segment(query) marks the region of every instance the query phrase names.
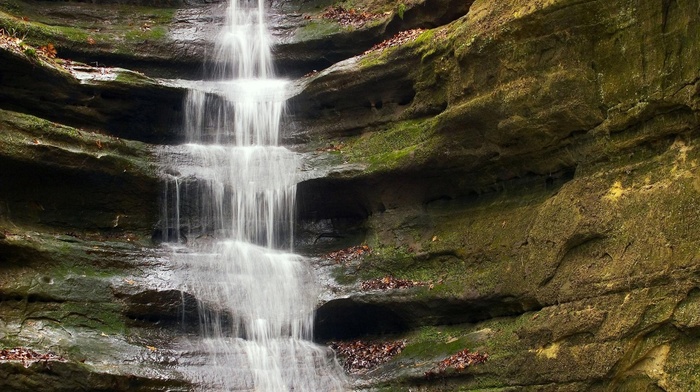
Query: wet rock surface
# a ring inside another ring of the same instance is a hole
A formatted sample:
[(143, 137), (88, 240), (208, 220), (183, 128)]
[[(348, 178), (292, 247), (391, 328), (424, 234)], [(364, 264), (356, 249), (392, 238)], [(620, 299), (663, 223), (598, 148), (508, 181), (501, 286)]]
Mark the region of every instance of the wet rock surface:
[[(226, 2), (221, 0), (209, 1), (142, 1), (64, 2), (22, 0), (4, 0), (0, 5), (0, 21), (6, 31), (23, 38), (31, 45), (39, 46), (51, 43), (56, 47), (60, 56), (96, 66), (121, 67), (141, 71), (152, 77), (199, 79), (205, 74), (204, 70), (215, 65), (207, 62), (214, 49), (214, 42), (224, 22)], [(268, 18), (272, 37), (275, 42), (275, 65), (280, 74), (298, 77), (314, 70), (324, 69), (337, 62), (361, 53), (380, 41), (388, 38), (400, 31), (415, 28), (430, 28), (445, 24), (466, 14), (472, 1), (412, 1), (399, 4), (385, 0), (347, 5), (346, 9), (359, 13), (367, 12), (377, 16), (367, 23), (344, 25), (335, 20), (323, 17), (324, 12), (334, 4), (330, 1), (274, 0), (270, 5)]]
[[(0, 336), (3, 346), (27, 347), (60, 355), (60, 360), (53, 359), (33, 361), (0, 360), (3, 375), (0, 385), (4, 390), (88, 390), (92, 391), (121, 390), (190, 390), (190, 385), (174, 367), (184, 349), (177, 347), (177, 336), (162, 330), (140, 329), (129, 316), (126, 304), (130, 298), (139, 298), (138, 294), (125, 295), (123, 287), (168, 287), (168, 269), (153, 250), (145, 249), (140, 238), (132, 234), (110, 235), (93, 233), (84, 235), (41, 232), (33, 231), (21, 226), (6, 226), (7, 235), (0, 244), (0, 272), (3, 282), (0, 286), (0, 306), (3, 315), (0, 324)], [(159, 351), (170, 352), (167, 360)]]
[(95, 66), (123, 67), (141, 71), (156, 77), (199, 76), (205, 51), (211, 47), (217, 29), (215, 21), (221, 22), (221, 2), (142, 1), (70, 2), (7, 0), (0, 3), (0, 19), (6, 32), (24, 38), (28, 44), (38, 46), (53, 43), (61, 57), (83, 62)]
[[(0, 82), (4, 86), (0, 95), (0, 108), (29, 114), (78, 128), (83, 128), (93, 131), (97, 130), (117, 137), (150, 142), (168, 143), (180, 137), (177, 132), (181, 121), (184, 90), (164, 85), (141, 74), (121, 69), (93, 67), (66, 62), (53, 64), (36, 55), (32, 56), (5, 48), (0, 48)], [(35, 48), (27, 47), (28, 54)]]

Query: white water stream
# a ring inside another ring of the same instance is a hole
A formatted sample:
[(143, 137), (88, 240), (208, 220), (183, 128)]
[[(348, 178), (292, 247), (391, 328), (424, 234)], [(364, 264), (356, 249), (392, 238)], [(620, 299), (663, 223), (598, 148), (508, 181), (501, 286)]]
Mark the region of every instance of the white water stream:
[(217, 64), (221, 64), (213, 76), (217, 81), (204, 83), (190, 92), (186, 103), (185, 126), (187, 144), (163, 149), (168, 175), (163, 216), (163, 231), (165, 239), (173, 244), (173, 260), (181, 266), (183, 289), (200, 300), (201, 337), (192, 343), (195, 349), (207, 352), (207, 359), (194, 376), (205, 390), (280, 392), (285, 391), (344, 391), (344, 377), (329, 349), (312, 343), (314, 309), (319, 293), (303, 257), (291, 253), (295, 196), (300, 164), (297, 154), (279, 146), (280, 121), (284, 107), (286, 81), (272, 79), (270, 40), (265, 23), (264, 1), (231, 0), (227, 11), (226, 24), (217, 41)]

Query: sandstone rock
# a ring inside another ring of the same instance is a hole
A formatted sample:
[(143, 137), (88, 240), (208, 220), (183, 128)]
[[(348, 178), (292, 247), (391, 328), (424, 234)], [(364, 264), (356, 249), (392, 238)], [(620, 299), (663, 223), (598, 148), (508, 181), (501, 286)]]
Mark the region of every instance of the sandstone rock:
[(135, 286), (137, 280), (142, 287), (162, 287), (164, 283), (141, 272), (148, 266), (150, 273), (163, 266), (158, 264), (157, 254), (142, 248), (142, 244), (118, 237), (107, 238), (93, 234), (62, 236), (30, 231), (26, 227), (14, 225), (14, 231), (0, 246), (0, 310), (3, 316), (0, 326), (0, 344), (4, 347), (30, 347), (39, 352), (54, 352), (63, 357), (65, 361), (42, 361), (27, 363), (12, 361), (0, 361), (0, 389), (17, 391), (29, 390), (52, 391), (88, 390), (92, 391), (125, 390), (186, 390), (192, 387), (180, 373), (167, 366), (161, 355), (170, 353), (170, 363), (178, 362), (184, 366), (188, 360), (179, 358), (181, 350), (173, 341), (174, 337), (169, 331), (138, 328), (126, 312), (125, 305), (133, 297), (120, 286)]
[(203, 54), (211, 46), (216, 30), (216, 24), (211, 24), (212, 18), (221, 23), (221, 2), (187, 1), (111, 1), (89, 2), (37, 2), (20, 0), (0, 7), (0, 20), (6, 31), (24, 39), (29, 44), (38, 47), (51, 43), (55, 46), (60, 57), (84, 62), (95, 66), (124, 67), (148, 72), (153, 76), (200, 76)]
[(37, 224), (78, 229), (88, 229), (150, 231), (157, 218), (159, 182), (150, 147), (145, 144), (60, 125), (31, 116), (8, 111), (0, 110), (0, 137), (5, 147), (0, 154), (0, 160), (4, 169), (0, 175), (4, 185), (0, 190), (0, 196), (3, 206), (0, 210), (0, 215), (16, 223)]
[[(682, 50), (682, 58), (697, 58), (698, 48), (680, 44), (694, 39), (700, 32), (681, 28), (688, 17), (683, 4), (671, 8), (665, 17), (650, 1), (635, 8), (627, 18), (640, 24), (624, 24), (615, 8), (561, 4), (555, 6), (562, 11), (550, 16), (538, 6), (517, 3), (496, 7), (480, 3), (473, 5), (468, 15), (447, 26), (428, 31), (409, 44), (345, 61), (304, 81), (290, 105), (298, 132), (294, 140), (328, 140), (342, 144), (344, 162), (369, 164), (364, 177), (373, 189), (383, 181), (373, 179), (379, 171), (401, 172), (431, 183), (423, 201), (458, 194), (480, 193), (496, 189), (499, 182), (567, 176), (578, 167), (613, 155), (627, 153), (640, 145), (682, 134), (697, 127), (697, 70), (679, 62), (670, 62), (668, 72), (657, 71), (664, 67), (662, 52), (675, 53)], [(644, 30), (664, 18), (670, 34), (678, 38), (668, 42), (657, 32)], [(650, 50), (625, 54), (638, 61), (625, 61), (620, 51), (634, 46), (642, 36)], [(598, 30), (616, 33), (617, 42), (595, 39)], [(567, 14), (571, 10), (579, 15), (573, 22)], [(371, 200), (366, 209), (381, 203)], [(641, 68), (641, 61), (655, 69)], [(348, 177), (362, 178), (357, 172)]]
[[(360, 380), (365, 386), (427, 390), (531, 389), (540, 390), (654, 389), (683, 390), (699, 382), (681, 371), (697, 365), (697, 356), (684, 354), (697, 345), (695, 322), (692, 316), (698, 283), (697, 246), (700, 239), (690, 227), (700, 221), (697, 184), (698, 68), (677, 58), (698, 58), (698, 33), (696, 17), (689, 2), (666, 4), (650, 1), (627, 5), (561, 1), (554, 3), (474, 3), (465, 17), (419, 36), (414, 42), (348, 60), (304, 80), (292, 102), (302, 150), (323, 150), (324, 145), (342, 146), (328, 153), (338, 162), (365, 169), (328, 174), (299, 185), (301, 194), (314, 194), (319, 203), (301, 203), (303, 219), (355, 219), (356, 226), (367, 229), (365, 240), (374, 252), (361, 263), (335, 267), (337, 297), (319, 308), (318, 331), (325, 338), (381, 335), (408, 340), (405, 352)], [(432, 364), (464, 348), (489, 352), (489, 362), (431, 384), (423, 376)], [(386, 276), (434, 282), (434, 288), (370, 294), (357, 293), (358, 281)], [(325, 229), (342, 236), (342, 227)]]
[(116, 136), (151, 142), (169, 142), (177, 139), (177, 129), (180, 121), (184, 90), (159, 84), (154, 80), (130, 71), (116, 69), (94, 68), (67, 63), (60, 65), (49, 63), (39, 57), (33, 58), (25, 54), (5, 48), (0, 48), (0, 82), (3, 86), (0, 96), (0, 109), (23, 112), (76, 127), (101, 130)]
[(281, 9), (284, 13), (278, 18), (273, 18), (272, 30), (278, 41), (274, 51), (278, 66), (284, 74), (299, 76), (314, 70), (322, 70), (339, 61), (355, 56), (369, 49), (375, 44), (389, 38), (400, 31), (418, 28), (431, 28), (446, 24), (466, 14), (473, 1), (443, 1), (425, 0), (406, 2), (376, 1), (358, 2), (347, 6), (348, 12), (359, 13), (365, 12), (375, 16), (369, 21), (355, 25), (344, 26), (321, 15), (333, 3), (326, 1), (293, 1), (281, 1), (273, 9)]

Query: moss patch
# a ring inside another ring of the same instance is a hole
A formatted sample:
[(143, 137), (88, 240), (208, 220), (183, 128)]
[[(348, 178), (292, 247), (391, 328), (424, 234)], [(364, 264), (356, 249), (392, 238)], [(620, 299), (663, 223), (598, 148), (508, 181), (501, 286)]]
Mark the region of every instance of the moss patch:
[(406, 169), (413, 165), (420, 163), (424, 152), (428, 151), (433, 145), (431, 128), (432, 120), (412, 120), (393, 123), (387, 127), (377, 128), (358, 137), (346, 140), (342, 150), (345, 157), (352, 163), (363, 163), (368, 164), (368, 172)]
[(345, 29), (339, 24), (333, 21), (323, 20), (315, 20), (306, 24), (295, 32), (295, 40), (302, 41), (307, 41), (324, 38), (329, 35), (339, 33)]
[[(147, 160), (143, 160), (151, 155), (150, 148), (146, 144), (127, 140), (66, 126), (29, 115), (4, 110), (0, 110), (0, 128), (4, 131), (0, 135), (7, 147), (3, 155), (7, 158), (18, 160), (37, 160), (39, 155), (36, 151), (60, 150), (67, 156), (83, 156), (83, 163), (85, 157), (100, 161), (99, 166), (103, 171), (114, 164), (120, 172), (137, 172), (151, 174), (156, 170)], [(69, 165), (75, 164), (69, 161), (63, 163)], [(134, 80), (140, 80), (137, 76)], [(112, 160), (108, 159), (111, 155)]]
[(46, 4), (39, 9), (32, 5), (19, 1), (6, 1), (0, 4), (0, 26), (24, 37), (27, 42), (35, 46), (45, 45), (50, 42), (56, 46), (59, 54), (64, 47), (73, 52), (96, 51), (106, 50), (119, 54), (134, 54), (139, 52), (139, 46), (147, 41), (161, 41), (167, 38), (168, 26), (174, 17), (175, 9), (122, 5), (112, 6), (108, 9), (96, 6), (84, 5), (75, 16), (67, 17), (60, 4)]

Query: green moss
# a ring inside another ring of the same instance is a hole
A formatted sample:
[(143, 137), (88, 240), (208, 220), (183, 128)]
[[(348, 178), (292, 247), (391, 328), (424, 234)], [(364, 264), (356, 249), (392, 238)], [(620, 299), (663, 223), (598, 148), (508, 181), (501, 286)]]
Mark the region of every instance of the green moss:
[(145, 30), (146, 29), (139, 29), (127, 31), (123, 37), (128, 41), (138, 42), (148, 40), (159, 40), (165, 37), (168, 31), (163, 27), (156, 27)]
[(386, 64), (389, 60), (389, 52), (392, 50), (390, 48), (380, 51), (375, 51), (365, 54), (360, 57), (358, 64), (361, 69), (365, 69), (380, 66)]
[(376, 51), (372, 51), (362, 56), (359, 61), (359, 65), (362, 69), (382, 66), (393, 61), (405, 61), (405, 57), (411, 53), (415, 52), (419, 52), (423, 61), (424, 61), (437, 52), (447, 48), (447, 42), (439, 41), (435, 38), (435, 30), (427, 30), (413, 40), (398, 46), (391, 46)]
[(672, 344), (670, 354), (665, 369), (667, 375), (667, 389), (672, 390), (696, 390), (700, 389), (700, 376), (696, 371), (700, 365), (700, 344), (697, 337), (687, 336), (681, 336)]
[(419, 35), (417, 38), (408, 44), (412, 46), (424, 48), (425, 46), (432, 45), (435, 37), (435, 29), (429, 29)]
[(399, 18), (403, 20), (405, 11), (406, 11), (406, 5), (402, 2), (403, 3), (399, 3), (397, 7), (397, 11), (396, 11)]
[(90, 51), (97, 52), (105, 50), (121, 54), (133, 55), (138, 52), (137, 47), (145, 42), (165, 40), (167, 38), (168, 26), (174, 17), (175, 8), (155, 8), (138, 6), (120, 5), (108, 11), (102, 9), (94, 10), (88, 4), (86, 14), (93, 12), (103, 15), (108, 12), (110, 24), (101, 23), (90, 17), (65, 19), (51, 16), (49, 12), (37, 13), (32, 7), (20, 2), (21, 7), (1, 7), (10, 13), (0, 11), (0, 26), (26, 36), (27, 42), (35, 46), (41, 46), (51, 42), (57, 48), (60, 57), (61, 47), (80, 52)]
[[(108, 169), (110, 165), (121, 173), (126, 169), (141, 172), (146, 174), (153, 173), (155, 169), (147, 159), (151, 153), (148, 145), (139, 142), (109, 137), (91, 132), (83, 131), (25, 114), (8, 111), (0, 110), (0, 129), (7, 132), (0, 132), (0, 141), (4, 141), (8, 147), (3, 155), (12, 154), (13, 159), (37, 159), (34, 147), (36, 141), (65, 151), (67, 157), (78, 157), (81, 153), (84, 159), (88, 156), (99, 159), (103, 168)], [(147, 83), (150, 79), (135, 73), (125, 72), (119, 74), (133, 84)]]
[(61, 305), (61, 324), (66, 327), (79, 328), (85, 328), (108, 334), (123, 334), (127, 332), (127, 328), (121, 310), (121, 306), (117, 303), (86, 303), (68, 302)]
[(355, 270), (351, 270), (345, 267), (337, 266), (339, 267), (334, 268), (332, 272), (332, 276), (337, 283), (343, 285), (349, 285), (353, 284), (357, 281), (359, 277)]
[(328, 20), (323, 19), (319, 20), (315, 20), (308, 23), (299, 29), (296, 30), (295, 35), (295, 41), (309, 41), (326, 37), (330, 35), (338, 33), (344, 30), (342, 26), (336, 22)]
[(343, 150), (345, 155), (351, 162), (369, 164), (368, 172), (401, 168), (410, 164), (421, 158), (420, 153), (430, 146), (429, 140), (432, 135), (431, 128), (432, 120), (410, 120), (401, 122), (392, 123), (390, 127), (377, 129), (355, 138), (347, 140)]
[(454, 326), (429, 326), (420, 328), (406, 337), (407, 344), (405, 348), (396, 358), (396, 360), (407, 360), (418, 361), (430, 359), (446, 357), (469, 347), (469, 344), (474, 344), (466, 336), (469, 329), (469, 325), (458, 325)]
[(60, 52), (60, 42), (71, 41), (85, 45), (88, 37), (88, 33), (80, 28), (68, 26), (55, 26), (49, 25), (39, 22), (25, 21), (8, 14), (4, 12), (0, 11), (0, 24), (7, 29), (11, 29), (21, 35), (25, 36), (27, 42), (35, 46), (41, 46), (52, 42)]
[(150, 78), (142, 74), (134, 72), (128, 71), (121, 71), (117, 73), (116, 81), (122, 83), (132, 86), (136, 86), (151, 85), (155, 82)]

